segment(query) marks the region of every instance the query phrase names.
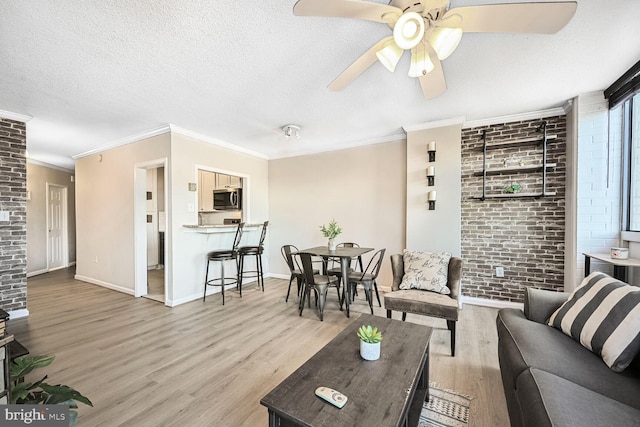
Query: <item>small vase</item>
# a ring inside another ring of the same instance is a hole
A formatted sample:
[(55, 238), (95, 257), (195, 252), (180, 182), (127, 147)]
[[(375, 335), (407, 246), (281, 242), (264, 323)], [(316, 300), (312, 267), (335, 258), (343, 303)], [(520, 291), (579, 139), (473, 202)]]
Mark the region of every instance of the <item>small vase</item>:
[(328, 242), (328, 249), (331, 251), (335, 251), (337, 246), (337, 245), (334, 240), (335, 239), (329, 239)]
[(380, 342), (376, 343), (368, 343), (364, 341), (360, 340), (360, 353), (362, 358), (369, 361), (378, 360), (380, 357)]

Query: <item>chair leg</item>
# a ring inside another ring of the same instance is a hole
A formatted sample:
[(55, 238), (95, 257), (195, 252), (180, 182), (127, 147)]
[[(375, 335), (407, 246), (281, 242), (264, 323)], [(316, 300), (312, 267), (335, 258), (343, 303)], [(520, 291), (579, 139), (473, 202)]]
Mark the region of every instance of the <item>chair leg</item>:
[(263, 271), (262, 258), (260, 254), (257, 255), (258, 272), (260, 284), (262, 288), (263, 293), (264, 291), (264, 282)]
[(225, 261), (223, 261), (219, 264), (221, 264), (221, 283), (222, 301), (222, 305), (226, 304), (225, 303), (225, 274), (224, 267)]
[(324, 292), (320, 291), (317, 293), (318, 303), (320, 315), (320, 320), (323, 321), (323, 315), (326, 298), (327, 294), (328, 288), (324, 290)]
[(304, 307), (305, 299), (307, 295), (306, 289), (306, 285), (303, 284), (302, 294), (299, 303), (299, 316), (302, 316), (302, 314)]
[(451, 351), (452, 357), (455, 357), (455, 350), (456, 330), (456, 323), (458, 322), (451, 320), (447, 320), (447, 326), (448, 328), (451, 332)]
[(207, 259), (206, 271), (205, 275), (204, 290), (203, 298), (203, 302), (205, 302), (206, 296), (207, 287), (208, 279), (208, 273), (210, 261)]
[(402, 315), (402, 321), (405, 321), (406, 319), (406, 317), (407, 313), (405, 312), (403, 312)]
[(365, 292), (367, 300), (369, 304), (371, 313), (372, 315), (374, 314), (373, 309), (372, 297), (372, 293), (370, 287), (368, 290), (365, 286)]
[(290, 293), (291, 286), (293, 281), (294, 277), (295, 276), (291, 275), (288, 287), (288, 289), (286, 297), (285, 302), (288, 302), (288, 300)]
[(381, 305), (381, 302), (378, 290), (377, 284), (374, 280), (373, 284), (377, 300), (379, 307), (383, 307)]

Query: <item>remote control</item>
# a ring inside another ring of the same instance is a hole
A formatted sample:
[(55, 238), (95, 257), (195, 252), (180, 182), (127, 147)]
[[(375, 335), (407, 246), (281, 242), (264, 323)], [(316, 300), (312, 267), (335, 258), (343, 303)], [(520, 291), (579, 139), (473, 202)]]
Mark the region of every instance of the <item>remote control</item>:
[(348, 397), (337, 391), (327, 387), (319, 387), (315, 390), (315, 394), (330, 403), (339, 408), (341, 408), (347, 403)]

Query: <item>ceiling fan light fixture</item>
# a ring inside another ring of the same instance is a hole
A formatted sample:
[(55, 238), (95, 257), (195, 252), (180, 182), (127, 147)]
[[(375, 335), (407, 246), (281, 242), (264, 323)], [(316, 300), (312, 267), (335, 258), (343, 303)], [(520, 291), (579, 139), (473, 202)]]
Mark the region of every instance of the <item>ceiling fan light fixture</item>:
[(415, 12), (407, 12), (398, 19), (393, 29), (393, 36), (396, 44), (403, 49), (410, 49), (416, 46), (424, 38), (425, 27), (424, 18), (419, 14)]
[(419, 45), (412, 49), (411, 54), (411, 62), (408, 74), (410, 78), (411, 77), (419, 77), (427, 74), (433, 70), (435, 66), (427, 53), (425, 48), (424, 43), (420, 43)]
[(438, 27), (433, 31), (429, 37), (429, 41), (436, 52), (439, 59), (444, 60), (450, 56), (460, 43), (462, 35), (462, 29), (458, 28)]
[(401, 57), (403, 53), (403, 49), (398, 46), (397, 44), (393, 42), (388, 43), (385, 47), (376, 53), (377, 58), (382, 64), (386, 68), (391, 72), (394, 72), (395, 68)]

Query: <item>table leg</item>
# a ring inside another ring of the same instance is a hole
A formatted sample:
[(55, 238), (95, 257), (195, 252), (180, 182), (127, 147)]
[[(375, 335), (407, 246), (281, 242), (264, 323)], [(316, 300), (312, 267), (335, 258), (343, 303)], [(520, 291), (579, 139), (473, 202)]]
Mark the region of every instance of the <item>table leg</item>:
[(585, 256), (585, 277), (589, 275), (590, 273), (590, 256), (586, 255)]
[(614, 265), (614, 278), (623, 282), (627, 282), (627, 268), (626, 266), (622, 266)]
[(341, 272), (343, 285), (343, 294), (345, 302), (346, 313), (347, 317), (350, 317), (349, 305), (350, 301), (350, 296), (348, 286), (348, 281), (349, 267), (351, 259), (350, 257), (340, 257), (341, 268)]
[(272, 427), (276, 427), (280, 426), (280, 418), (276, 412), (270, 409), (268, 410), (269, 422), (269, 426)]

